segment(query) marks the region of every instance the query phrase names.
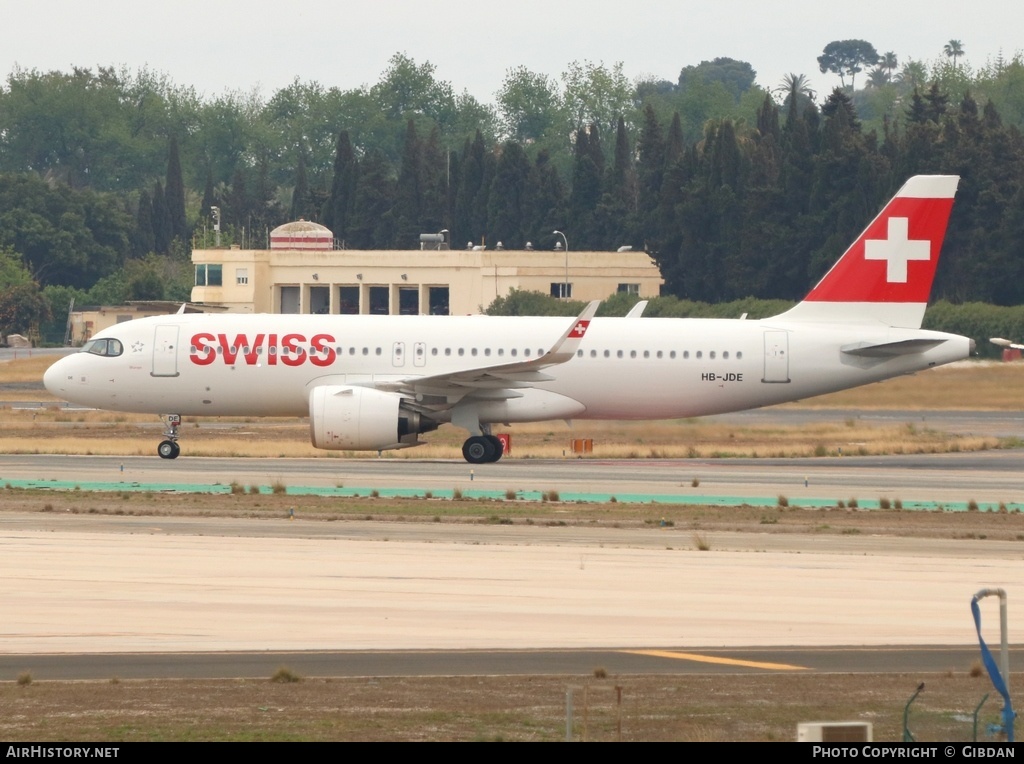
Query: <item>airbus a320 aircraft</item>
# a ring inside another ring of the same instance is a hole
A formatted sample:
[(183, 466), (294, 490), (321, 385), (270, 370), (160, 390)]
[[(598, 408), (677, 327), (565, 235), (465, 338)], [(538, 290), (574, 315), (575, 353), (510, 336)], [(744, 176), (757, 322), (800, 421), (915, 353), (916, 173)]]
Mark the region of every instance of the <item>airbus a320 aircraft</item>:
[(160, 414), (169, 422), (157, 454), (169, 460), (178, 457), (180, 416), (309, 416), (312, 445), (321, 449), (374, 451), (418, 446), (419, 436), (449, 422), (469, 432), (462, 450), (466, 460), (476, 464), (500, 460), (502, 444), (490, 431), (493, 424), (562, 419), (648, 419), (692, 417), (754, 408), (845, 389), (967, 358), (974, 351), (973, 339), (920, 329), (958, 181), (956, 176), (917, 176), (909, 180), (802, 302), (782, 314), (763, 320), (594, 318), (598, 303), (592, 303), (576, 318), (397, 316), (178, 314), (130, 321), (100, 332), (77, 353), (60, 360), (45, 373), (45, 387), (58, 398), (103, 409)]

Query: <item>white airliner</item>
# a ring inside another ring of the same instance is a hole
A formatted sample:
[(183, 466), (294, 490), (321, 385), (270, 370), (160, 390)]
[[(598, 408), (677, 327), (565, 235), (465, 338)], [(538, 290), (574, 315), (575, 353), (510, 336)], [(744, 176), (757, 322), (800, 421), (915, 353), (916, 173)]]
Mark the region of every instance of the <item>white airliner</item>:
[(918, 176), (910, 179), (802, 302), (776, 317), (759, 320), (641, 318), (637, 311), (624, 318), (593, 318), (599, 303), (593, 302), (576, 318), (396, 316), (178, 314), (129, 321), (98, 333), (80, 352), (58, 361), (45, 373), (45, 387), (56, 396), (83, 405), (121, 411), (161, 414), (168, 424), (157, 454), (171, 460), (179, 455), (178, 428), (182, 416), (309, 416), (312, 444), (321, 449), (373, 451), (418, 446), (419, 436), (449, 422), (469, 432), (462, 454), (471, 463), (495, 462), (503, 456), (501, 442), (490, 433), (493, 424), (562, 419), (650, 419), (690, 417), (749, 409), (845, 389), (967, 358), (974, 351), (973, 339), (920, 329), (958, 181), (956, 176)]

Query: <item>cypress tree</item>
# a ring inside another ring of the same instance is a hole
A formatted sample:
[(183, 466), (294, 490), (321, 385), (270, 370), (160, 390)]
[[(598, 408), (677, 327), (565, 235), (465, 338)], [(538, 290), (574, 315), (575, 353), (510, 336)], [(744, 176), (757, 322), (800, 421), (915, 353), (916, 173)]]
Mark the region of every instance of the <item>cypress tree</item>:
[(524, 151), (518, 142), (510, 140), (503, 144), (500, 156), (497, 161), (489, 197), (488, 214), (488, 229), (489, 235), (495, 244), (500, 241), (507, 248), (518, 248), (524, 245), (523, 224), (526, 189), (530, 167)]
[(178, 238), (184, 242), (188, 235), (185, 205), (185, 191), (180, 161), (178, 144), (176, 136), (172, 134), (170, 141), (166, 174), (165, 198), (171, 224), (171, 238)]
[(323, 214), (324, 224), (333, 231), (334, 238), (343, 241), (347, 238), (350, 217), (352, 209), (357, 180), (357, 161), (353, 150), (348, 131), (342, 130), (338, 136), (333, 172), (331, 192)]
[(166, 201), (164, 190), (161, 184), (158, 180), (154, 188), (153, 203), (153, 217), (154, 251), (161, 254), (167, 254), (170, 250), (170, 245), (173, 238), (172, 225), (170, 214)]
[(394, 210), (396, 225), (396, 239), (388, 246), (403, 249), (411, 249), (418, 240), (422, 195), (422, 148), (414, 121), (410, 118), (407, 123), (401, 166), (399, 171)]

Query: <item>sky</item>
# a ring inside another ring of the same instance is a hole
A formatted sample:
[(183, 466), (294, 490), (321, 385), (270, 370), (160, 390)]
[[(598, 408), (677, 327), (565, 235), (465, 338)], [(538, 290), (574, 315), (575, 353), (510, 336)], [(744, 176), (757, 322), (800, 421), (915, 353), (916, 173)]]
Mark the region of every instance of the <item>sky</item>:
[(300, 3), (179, 0), (171, 3), (63, 0), (0, 0), (0, 65), (5, 79), (15, 68), (68, 71), (73, 67), (126, 66), (133, 71), (144, 67), (167, 75), (176, 86), (191, 86), (208, 98), (228, 91), (258, 91), (265, 99), (297, 78), (344, 90), (377, 83), (394, 53), (404, 53), (420, 64), (429, 62), (436, 66), (435, 77), (490, 104), (509, 69), (520, 65), (557, 79), (572, 61), (623, 65), (626, 77), (677, 80), (680, 68), (722, 56), (751, 62), (760, 85), (775, 89), (787, 73), (805, 74), (820, 95), (840, 84), (837, 76), (820, 73), (816, 59), (828, 42), (845, 39), (866, 39), (881, 53), (895, 51), (901, 63), (912, 58), (930, 63), (942, 57), (943, 46), (951, 39), (961, 40), (968, 64), (978, 69), (1001, 53), (1007, 59), (1024, 50), (1024, 5), (1004, 0), (867, 0), (844, 4), (807, 0), (783, 0), (775, 3), (747, 0), (522, 0), (501, 4), (472, 0), (309, 0)]

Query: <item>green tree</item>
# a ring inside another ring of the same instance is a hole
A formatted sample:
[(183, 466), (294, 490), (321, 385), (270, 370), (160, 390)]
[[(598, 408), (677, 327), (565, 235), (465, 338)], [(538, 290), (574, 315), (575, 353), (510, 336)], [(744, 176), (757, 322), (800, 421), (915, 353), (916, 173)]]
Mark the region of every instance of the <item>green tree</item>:
[(739, 102), (742, 95), (755, 85), (756, 73), (750, 63), (726, 57), (720, 57), (709, 61), (702, 61), (698, 66), (687, 66), (681, 70), (678, 80), (679, 90), (683, 91), (700, 83), (706, 84), (713, 83), (720, 83), (731, 96), (735, 103)]
[(508, 70), (496, 97), (501, 128), (505, 136), (522, 143), (540, 140), (563, 121), (561, 114), (561, 101), (556, 82), (544, 74), (534, 73), (522, 65)]
[(53, 186), (34, 176), (0, 174), (0, 247), (7, 246), (20, 254), (27, 269), (41, 285), (58, 284), (85, 286), (120, 266), (127, 254), (132, 221), (121, 202), (110, 194), (102, 194), (89, 190), (76, 191), (62, 185)]
[(25, 334), (34, 339), (38, 339), (40, 325), (51, 318), (50, 305), (41, 292), (37, 283), (33, 281), (27, 281), (5, 288), (0, 294), (0, 330), (4, 335), (12, 333)]
[(855, 80), (856, 74), (862, 71), (865, 66), (874, 66), (879, 61), (879, 55), (873, 45), (863, 40), (851, 40), (833, 41), (826, 45), (822, 55), (818, 57), (819, 68), (822, 73), (831, 72), (840, 76), (842, 87), (846, 87), (845, 79), (848, 75), (851, 80), (850, 86), (851, 90), (855, 89)]
[(602, 63), (596, 65), (588, 61), (581, 63), (573, 61), (562, 75), (563, 89), (562, 103), (569, 120), (568, 128), (573, 129), (594, 124), (609, 134), (613, 133), (619, 116), (631, 113), (633, 90), (623, 71), (623, 62), (618, 62), (609, 68)]

